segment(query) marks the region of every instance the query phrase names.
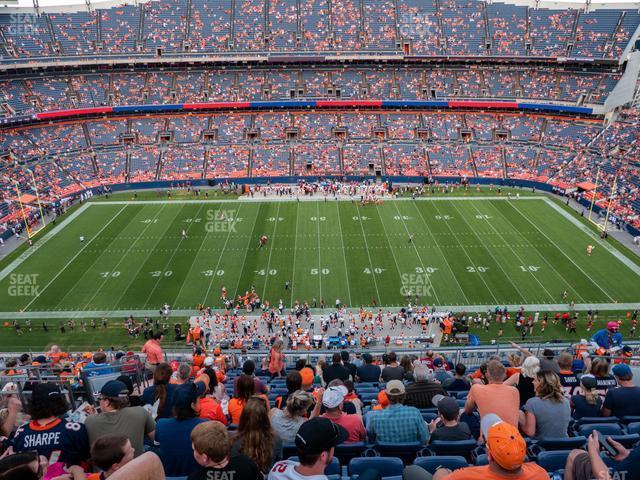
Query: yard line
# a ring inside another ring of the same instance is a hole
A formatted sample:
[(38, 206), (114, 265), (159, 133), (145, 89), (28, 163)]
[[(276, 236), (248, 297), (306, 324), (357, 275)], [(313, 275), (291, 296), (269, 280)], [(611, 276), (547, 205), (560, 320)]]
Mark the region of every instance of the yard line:
[(598, 283), (594, 281), (592, 277), (587, 274), (577, 263), (560, 248), (554, 240), (553, 240), (543, 231), (525, 215), (512, 203), (514, 202), (510, 202), (506, 204), (509, 205), (531, 224), (539, 232), (543, 235), (568, 259), (595, 285), (607, 296), (609, 300), (614, 301), (614, 300)]
[[(553, 296), (545, 286), (537, 277), (533, 271), (526, 269), (540, 286), (543, 288), (552, 301), (555, 299)], [(514, 254), (521, 263), (521, 265), (526, 265), (526, 264), (513, 248), (509, 242), (504, 242)], [(481, 216), (484, 219), (494, 232), (498, 232), (497, 230), (489, 220)], [(473, 203), (472, 205), (476, 212), (481, 215), (480, 211)], [(514, 231), (518, 231), (514, 227)]]
[(358, 218), (362, 233), (369, 261), (371, 269), (371, 274), (373, 278), (377, 296), (377, 302), (381, 304), (381, 300), (380, 293), (378, 287), (376, 278), (375, 269), (373, 265), (368, 244), (363, 226), (358, 203), (356, 201), (356, 206), (358, 214)]
[(256, 214), (254, 218), (254, 222), (251, 228), (251, 232), (248, 236), (248, 241), (244, 249), (244, 255), (241, 269), (240, 269), (238, 277), (232, 298), (235, 300), (238, 295), (238, 288), (240, 287), (240, 283), (246, 262), (247, 256), (248, 256), (249, 246), (251, 242), (251, 237), (253, 236), (255, 228), (260, 212), (260, 205)]
[(275, 222), (273, 233), (272, 235), (273, 239), (270, 243), (271, 243), (266, 270), (265, 271), (265, 281), (263, 291), (263, 293), (260, 299), (264, 300), (266, 294), (266, 290), (267, 286), (271, 259), (273, 249), (273, 245), (275, 242), (277, 228), (279, 221), (279, 212), (281, 203), (279, 201), (278, 204), (274, 224)]
[[(173, 250), (169, 259), (165, 264), (161, 271), (166, 271), (168, 266), (169, 266), (185, 237), (181, 237), (177, 245)], [(149, 295), (144, 304), (145, 307), (152, 297), (152, 296), (160, 282), (163, 277), (161, 274), (156, 281)], [(199, 208), (196, 214), (191, 218), (198, 218), (204, 206), (204, 202)], [(191, 221), (186, 229), (187, 235), (191, 228), (196, 222)]]
[(336, 208), (338, 219), (339, 229), (342, 248), (343, 257), (345, 268), (345, 272), (347, 288), (349, 300), (349, 306), (353, 306), (352, 299), (350, 289), (350, 285), (348, 273), (348, 269), (346, 259), (346, 255), (343, 236), (342, 233), (341, 221), (340, 217), (339, 206), (336, 202)]
[[(421, 265), (424, 273), (429, 281), (430, 285), (435, 297), (438, 304), (440, 303), (435, 287), (431, 279), (430, 275), (427, 271), (424, 263), (414, 242), (412, 241), (412, 245), (417, 255)], [(408, 235), (411, 235), (405, 222), (403, 216), (399, 210), (397, 203), (393, 202), (399, 217), (403, 224)], [(386, 229), (383, 222), (383, 227), (385, 230), (386, 235)]]
[(458, 213), (461, 217), (465, 224), (469, 227), (469, 231), (473, 233), (475, 237), (479, 240), (483, 247), (489, 254), (493, 260), (499, 268), (503, 273), (509, 282), (515, 289), (523, 300), (523, 304), (524, 303), (528, 302), (525, 296), (518, 287), (516, 283), (513, 282), (502, 266), (501, 262), (497, 260), (491, 251), (475, 232), (472, 226), (467, 222), (462, 213), (455, 204), (455, 202), (451, 202), (453, 207)]
[[(164, 209), (163, 205), (152, 218), (150, 222), (146, 224), (138, 236), (138, 238), (131, 243), (126, 253), (122, 255), (116, 264), (110, 271), (114, 271), (118, 266), (126, 257), (128, 253), (142, 236), (150, 226), (154, 224), (153, 220), (157, 219), (160, 214)], [(96, 289), (93, 295), (87, 302), (84, 307), (79, 310), (84, 310), (93, 300), (97, 296), (99, 292), (109, 279), (109, 276), (106, 276), (103, 281), (101, 285)], [(130, 286), (136, 276), (134, 275), (129, 283)], [(122, 297), (123, 293), (128, 289), (128, 285), (126, 290), (125, 288), (122, 294), (118, 301), (119, 302)], [(118, 304), (118, 303), (114, 303), (114, 309)]]
[[(233, 228), (229, 228), (229, 231), (215, 267), (204, 298), (201, 304), (205, 305), (211, 288), (222, 259), (224, 255), (225, 250), (231, 235)], [(239, 204), (237, 212), (233, 213), (235, 219), (239, 218), (239, 214), (243, 204)], [(185, 282), (184, 282), (176, 298), (176, 301), (179, 296), (181, 292)], [(205, 237), (205, 241), (202, 243), (198, 253), (199, 253), (202, 247), (206, 241), (206, 235)], [(196, 259), (198, 254), (196, 254)]]
[(32, 303), (63, 273), (69, 266), (89, 245), (94, 240), (99, 237), (100, 233), (106, 229), (120, 214), (124, 210), (126, 209), (127, 205), (126, 205), (114, 215), (108, 223), (107, 223), (81, 248), (53, 278), (43, 289), (38, 291), (36, 296), (22, 309), (27, 310)]
[[(534, 247), (538, 254), (542, 259), (555, 273), (561, 280), (565, 285), (569, 285), (572, 283), (567, 281), (560, 271), (558, 271), (552, 263), (548, 261), (545, 255), (534, 245)], [(506, 220), (519, 234), (525, 238), (522, 232), (519, 232), (507, 216), (494, 206), (493, 210), (494, 210)], [(576, 291), (574, 291), (575, 295), (584, 303), (584, 298)], [(551, 246), (551, 244), (548, 245)]]
[(322, 290), (322, 276), (321, 255), (320, 232), (320, 216), (319, 203), (316, 204), (317, 210), (317, 214), (316, 218), (317, 230), (318, 252), (318, 267), (319, 289), (319, 298), (323, 299)]
[[(476, 264), (474, 263), (467, 251), (458, 239), (456, 235), (452, 235), (455, 239), (458, 244), (462, 249), (469, 261), (472, 266)], [(482, 275), (478, 275), (491, 295), (495, 303), (497, 304), (499, 303), (492, 290), (488, 285)], [(452, 229), (446, 220), (445, 223), (447, 227), (452, 233), (453, 231)], [(434, 202), (434, 206), (439, 216), (441, 214), (438, 208)]]
[(418, 207), (416, 203), (412, 203), (414, 207), (418, 213), (427, 231), (433, 240), (434, 246), (435, 244), (440, 254), (452, 275), (458, 286), (460, 291), (464, 298), (466, 303), (470, 303), (461, 285), (458, 280), (441, 247), (438, 243), (435, 237), (421, 211)]
[(295, 277), (296, 269), (295, 271), (297, 248), (297, 241), (298, 235), (297, 235), (299, 215), (299, 204), (297, 204), (296, 213), (296, 220), (294, 240), (293, 264), (292, 273), (292, 278), (290, 290), (291, 290), (290, 302), (289, 305), (293, 308), (294, 291), (296, 284)]

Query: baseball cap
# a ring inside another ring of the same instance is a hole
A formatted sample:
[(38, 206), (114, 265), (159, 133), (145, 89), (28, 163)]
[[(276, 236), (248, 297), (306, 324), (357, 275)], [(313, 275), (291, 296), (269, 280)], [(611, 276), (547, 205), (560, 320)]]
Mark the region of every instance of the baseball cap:
[(343, 401), (348, 392), (347, 388), (343, 385), (336, 385), (338, 386), (333, 386), (326, 389), (323, 394), (322, 401), (323, 405), (328, 408), (335, 408), (339, 406)]
[(433, 365), (436, 367), (442, 367), (443, 365), (443, 360), (441, 358), (437, 358), (433, 360)]
[(327, 450), (338, 445), (346, 440), (348, 436), (348, 432), (342, 427), (336, 424), (327, 418), (315, 417), (303, 423), (296, 434), (295, 441), (296, 446), (300, 453), (311, 454), (317, 454)]
[(314, 373), (312, 369), (308, 367), (304, 367), (299, 372), (301, 376), (302, 380), (302, 385), (309, 385), (313, 384), (314, 380)]
[(198, 398), (204, 394), (206, 387), (203, 382), (191, 382), (180, 385), (175, 392), (173, 398), (173, 404), (177, 407), (184, 407), (189, 406), (197, 401)]
[(526, 443), (516, 427), (508, 423), (503, 421), (495, 414), (490, 413), (485, 415), (481, 421), (481, 428), (484, 439), (485, 438), (487, 448), (493, 459), (499, 466), (507, 470), (515, 470), (521, 467), (525, 460), (526, 454)]
[(127, 397), (129, 392), (126, 384), (121, 381), (117, 380), (112, 380), (105, 383), (100, 391), (100, 394), (105, 397), (113, 397), (111, 398), (120, 397)]
[(585, 388), (590, 389), (596, 388), (597, 384), (596, 378), (594, 376), (588, 375), (583, 375), (580, 379), (581, 384), (585, 387)]
[(385, 391), (388, 395), (398, 395), (403, 394), (406, 392), (404, 384), (401, 381), (397, 380), (392, 380), (388, 382), (386, 386)]
[(40, 383), (34, 386), (32, 393), (32, 401), (38, 403), (43, 403), (53, 399), (62, 396), (62, 392), (57, 384), (46, 382), (44, 383)]
[(450, 418), (456, 416), (459, 412), (459, 407), (456, 400), (451, 397), (439, 394), (432, 397), (432, 403), (444, 417)]
[(209, 367), (213, 365), (214, 364), (214, 360), (212, 357), (208, 357), (204, 360), (203, 364), (205, 367)]
[(616, 322), (608, 322), (607, 325), (607, 329), (613, 329), (617, 330), (619, 327), (618, 323)]
[(615, 376), (620, 377), (628, 377), (632, 375), (632, 372), (630, 368), (627, 364), (617, 364), (612, 368), (612, 372)]

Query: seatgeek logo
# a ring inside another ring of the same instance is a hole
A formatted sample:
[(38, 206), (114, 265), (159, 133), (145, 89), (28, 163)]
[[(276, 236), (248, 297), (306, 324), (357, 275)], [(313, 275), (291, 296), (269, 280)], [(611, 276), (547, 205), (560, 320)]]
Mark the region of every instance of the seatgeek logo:
[(417, 299), (434, 296), (434, 292), (432, 283), (429, 274), (425, 273), (403, 273), (401, 276), (401, 281), (402, 285), (400, 289), (400, 293), (403, 297), (410, 298), (416, 297)]
[(39, 274), (21, 274), (11, 273), (9, 280), (8, 295), (14, 297), (34, 297), (39, 295), (39, 287), (38, 280)]
[(236, 226), (238, 222), (242, 221), (242, 218), (237, 217), (237, 210), (225, 210), (219, 209), (215, 210), (207, 210), (207, 220), (205, 224), (205, 231), (208, 233), (219, 233), (223, 232), (232, 233), (236, 233)]
[(414, 38), (421, 37), (426, 37), (431, 35), (431, 27), (433, 23), (428, 14), (420, 13), (402, 13), (399, 17), (399, 29), (401, 36)]
[(12, 13), (9, 17), (9, 24), (7, 28), (8, 33), (13, 36), (22, 36), (37, 34), (37, 17), (35, 14), (27, 13)]

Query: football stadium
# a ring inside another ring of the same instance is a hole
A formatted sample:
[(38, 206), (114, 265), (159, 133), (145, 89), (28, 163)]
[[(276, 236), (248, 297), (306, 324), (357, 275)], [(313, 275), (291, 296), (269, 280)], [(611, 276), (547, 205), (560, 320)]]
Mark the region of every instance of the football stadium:
[(464, 480), (469, 479), (640, 480), (640, 341), (637, 330), (640, 301), (640, 3), (627, 1), (459, 0), (0, 0), (0, 480)]

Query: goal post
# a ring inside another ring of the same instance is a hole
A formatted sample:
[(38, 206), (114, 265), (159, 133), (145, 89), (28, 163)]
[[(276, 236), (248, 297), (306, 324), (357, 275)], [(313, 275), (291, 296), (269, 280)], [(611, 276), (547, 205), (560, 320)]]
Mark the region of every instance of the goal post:
[[(25, 226), (25, 230), (28, 240), (32, 238), (46, 226), (46, 220), (44, 214), (37, 184), (33, 171), (25, 168), (24, 170), (29, 173), (31, 180), (30, 186), (35, 194), (35, 206), (33, 200), (25, 202), (23, 193), (21, 190), (20, 184), (17, 180), (6, 177), (5, 178), (14, 184), (17, 196), (16, 201), (20, 207), (20, 211)], [(28, 208), (37, 208), (40, 214), (40, 218), (38, 224), (33, 227), (29, 225)]]
[[(591, 204), (589, 210), (588, 221), (594, 225), (597, 229), (603, 233), (606, 233), (609, 221), (611, 210), (613, 206), (616, 193), (618, 175), (616, 174), (611, 184), (610, 191), (608, 196), (604, 222), (600, 223), (597, 219), (592, 217), (593, 208), (596, 202), (599, 183), (600, 169), (598, 169), (596, 176), (596, 181), (592, 196)], [(601, 218), (601, 214), (597, 216)]]

